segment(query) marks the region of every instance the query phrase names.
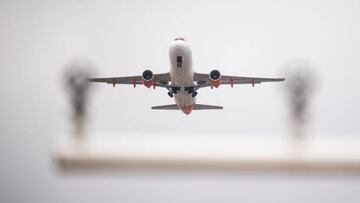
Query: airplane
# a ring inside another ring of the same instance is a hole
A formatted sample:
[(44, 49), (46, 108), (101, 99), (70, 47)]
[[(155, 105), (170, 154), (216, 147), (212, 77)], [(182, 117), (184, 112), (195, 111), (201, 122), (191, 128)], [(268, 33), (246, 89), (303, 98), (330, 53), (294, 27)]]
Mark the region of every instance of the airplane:
[(92, 78), (88, 78), (90, 82), (101, 82), (113, 85), (114, 88), (116, 84), (122, 84), (133, 85), (134, 89), (138, 85), (143, 85), (148, 88), (153, 87), (160, 87), (165, 88), (168, 92), (169, 97), (175, 97), (175, 104), (156, 106), (151, 107), (154, 110), (179, 110), (188, 115), (194, 110), (223, 109), (223, 106), (218, 106), (199, 104), (196, 103), (196, 97), (200, 88), (208, 87), (217, 88), (221, 85), (229, 85), (232, 87), (236, 84), (251, 84), (254, 88), (254, 85), (264, 82), (275, 82), (284, 81), (286, 78), (268, 78), (246, 77), (238, 76), (222, 75), (219, 70), (215, 69), (208, 73), (197, 73), (193, 71), (192, 62), (192, 56), (191, 49), (187, 41), (181, 37), (177, 37), (171, 42), (169, 50), (170, 62), (171, 67), (169, 72), (165, 73), (155, 74), (150, 70), (145, 70), (142, 75), (122, 77)]

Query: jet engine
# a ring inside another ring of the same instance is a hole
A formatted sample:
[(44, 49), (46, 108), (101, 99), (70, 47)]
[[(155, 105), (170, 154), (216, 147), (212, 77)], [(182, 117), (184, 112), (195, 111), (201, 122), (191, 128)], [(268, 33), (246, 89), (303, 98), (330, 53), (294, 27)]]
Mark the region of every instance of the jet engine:
[(220, 71), (216, 70), (212, 70), (209, 75), (210, 81), (212, 87), (216, 87), (216, 88), (220, 86), (221, 82), (221, 75)]
[(155, 85), (154, 76), (153, 72), (149, 70), (145, 70), (142, 74), (142, 82), (144, 85), (145, 86), (149, 88), (154, 85)]

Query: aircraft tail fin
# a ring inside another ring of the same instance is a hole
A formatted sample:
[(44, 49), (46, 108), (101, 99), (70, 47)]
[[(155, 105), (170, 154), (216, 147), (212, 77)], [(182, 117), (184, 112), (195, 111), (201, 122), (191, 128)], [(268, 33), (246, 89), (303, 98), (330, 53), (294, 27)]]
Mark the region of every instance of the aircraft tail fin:
[[(193, 110), (220, 110), (224, 108), (221, 106), (208, 105), (200, 104), (195, 104), (193, 108)], [(172, 104), (170, 105), (154, 106), (150, 109), (155, 110), (179, 110), (179, 108), (176, 104)]]

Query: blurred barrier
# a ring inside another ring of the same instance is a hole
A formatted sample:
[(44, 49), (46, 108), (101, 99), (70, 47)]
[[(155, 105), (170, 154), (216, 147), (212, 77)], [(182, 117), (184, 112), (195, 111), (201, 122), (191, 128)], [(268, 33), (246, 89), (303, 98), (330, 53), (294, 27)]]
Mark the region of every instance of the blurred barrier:
[(360, 172), (360, 150), (356, 145), (360, 140), (354, 136), (342, 136), (341, 139), (332, 137), (326, 139), (313, 137), (308, 139), (299, 146), (295, 146), (293, 141), (284, 136), (240, 136), (192, 135), (187, 138), (182, 136), (121, 134), (121, 138), (115, 135), (95, 135), (83, 140), (81, 144), (70, 139), (57, 146), (55, 155), (59, 165), (64, 169), (115, 168), (130, 168), (147, 169), (151, 168), (162, 169), (199, 169), (262, 170), (313, 171), (351, 171)]

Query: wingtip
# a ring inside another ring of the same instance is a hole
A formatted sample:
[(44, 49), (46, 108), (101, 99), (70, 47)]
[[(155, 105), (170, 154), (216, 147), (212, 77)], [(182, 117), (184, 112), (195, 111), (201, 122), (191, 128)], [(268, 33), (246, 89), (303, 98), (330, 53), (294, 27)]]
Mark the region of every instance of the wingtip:
[(280, 81), (278, 82), (284, 81), (287, 79), (285, 78), (276, 78), (276, 81)]

